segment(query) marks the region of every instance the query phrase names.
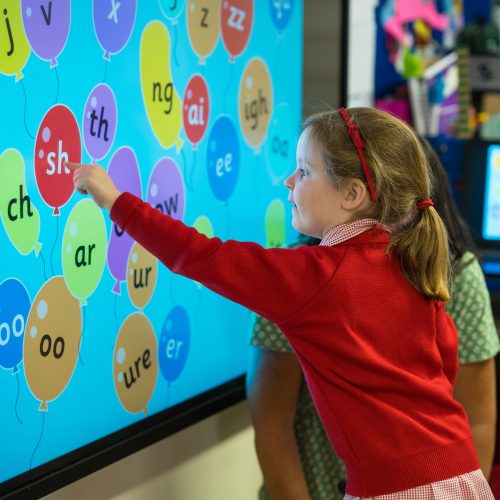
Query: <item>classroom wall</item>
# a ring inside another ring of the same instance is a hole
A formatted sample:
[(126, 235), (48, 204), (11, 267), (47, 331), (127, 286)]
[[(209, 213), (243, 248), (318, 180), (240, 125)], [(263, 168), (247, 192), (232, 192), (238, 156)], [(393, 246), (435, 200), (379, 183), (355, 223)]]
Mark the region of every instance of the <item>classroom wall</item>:
[[(43, 498), (50, 500), (80, 500), (93, 499), (136, 500), (151, 499), (192, 500), (200, 497), (206, 500), (256, 500), (261, 477), (253, 446), (253, 436), (247, 404), (243, 402), (213, 416), (51, 494)], [(323, 105), (337, 106), (340, 94), (340, 84), (341, 0), (306, 0), (304, 4), (304, 54), (303, 99), (305, 112)]]

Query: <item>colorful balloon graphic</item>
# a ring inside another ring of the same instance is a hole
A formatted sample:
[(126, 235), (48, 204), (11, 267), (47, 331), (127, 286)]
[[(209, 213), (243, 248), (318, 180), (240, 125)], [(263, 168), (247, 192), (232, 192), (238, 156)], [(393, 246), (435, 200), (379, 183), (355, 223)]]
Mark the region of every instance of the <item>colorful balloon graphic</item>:
[(186, 364), (190, 346), (190, 324), (188, 315), (185, 309), (180, 306), (175, 306), (168, 314), (163, 325), (159, 345), (158, 354), (160, 367), (162, 375), (168, 382), (172, 382), (178, 378), (182, 372)]
[(60, 215), (60, 207), (66, 204), (74, 191), (73, 180), (73, 174), (70, 169), (64, 166), (65, 161), (81, 163), (81, 141), (79, 128), (74, 115), (70, 109), (63, 105), (56, 105), (49, 109), (42, 121), (37, 134), (34, 153), (35, 175), (38, 188), (43, 199), (47, 205), (54, 208), (53, 215)]
[(185, 211), (185, 188), (183, 178), (178, 166), (171, 158), (161, 158), (154, 167), (148, 183), (147, 196), (147, 201), (150, 205), (175, 219), (183, 220)]
[(297, 132), (300, 128), (299, 123), (295, 121), (291, 107), (285, 103), (280, 103), (275, 109), (270, 122), (265, 148), (266, 159), (268, 170), (274, 184), (278, 184), (288, 176), (294, 168), (295, 158), (295, 146), (297, 139)]
[(221, 201), (227, 201), (235, 189), (239, 173), (240, 165), (240, 155), (238, 134), (235, 126), (230, 117), (226, 115), (221, 115), (215, 122), (210, 132), (208, 141), (207, 160), (208, 180), (213, 193), (216, 198)]
[(159, 5), (160, 9), (164, 16), (171, 20), (175, 24), (179, 15), (184, 7), (185, 0), (158, 0)]
[(110, 56), (119, 53), (127, 43), (132, 33), (136, 17), (136, 0), (129, 0), (123, 1), (112, 0), (108, 2), (101, 0), (93, 0), (93, 19), (96, 35), (99, 42), (104, 51), (103, 59), (110, 61)]
[(187, 9), (187, 23), (189, 39), (194, 52), (200, 57), (200, 64), (205, 64), (206, 59), (214, 50), (218, 40), (220, 32), (220, 0), (188, 0)]
[(32, 304), (27, 321), (23, 352), (25, 374), (28, 385), (35, 398), (41, 401), (39, 409), (43, 411), (47, 410), (47, 402), (56, 399), (63, 391), (69, 382), (73, 373), (77, 362), (82, 330), (82, 316), (79, 302), (71, 295), (62, 276), (55, 276), (47, 281), (39, 291)]
[(274, 199), (267, 208), (265, 217), (266, 239), (266, 247), (269, 248), (283, 247), (285, 243), (285, 207), (283, 201), (280, 199)]
[(294, 0), (269, 0), (269, 7), (272, 20), (276, 27), (279, 31), (283, 31), (289, 23), (293, 13), (294, 4)]
[(253, 26), (254, 8), (254, 4), (253, 0), (222, 0), (221, 15), (221, 29), (223, 42), (226, 49), (230, 56), (231, 62), (244, 51), (249, 41)]
[(179, 137), (182, 125), (182, 111), (181, 102), (177, 92), (174, 87), (171, 71), (170, 56), (170, 35), (165, 25), (158, 21), (153, 21), (146, 26), (141, 38), (140, 57), (140, 66), (142, 93), (147, 115), (152, 129), (161, 145), (165, 148), (169, 148), (175, 144), (179, 152), (183, 142)]
[(60, 55), (66, 44), (70, 29), (71, 15), (71, 11), (70, 0), (60, 0), (56, 2), (51, 1), (46, 3), (35, 0), (22, 0), (22, 15), (25, 31), (32, 49), (40, 59), (50, 61), (50, 67), (52, 68), (58, 65), (57, 57)]
[(0, 285), (0, 366), (8, 370), (12, 370), (12, 374), (16, 374), (19, 370), (18, 365), (22, 362), (23, 344), (26, 324), (31, 305), (30, 299), (25, 285), (15, 278), (10, 278), (3, 281)]
[(2, 181), (0, 185), (0, 215), (8, 236), (17, 251), (23, 255), (27, 255), (34, 250), (37, 257), (42, 245), (38, 240), (40, 232), (40, 216), (28, 193), (25, 178), (25, 167), (24, 160), (19, 151), (12, 149), (7, 149), (0, 157), (0, 177)]
[(208, 124), (210, 109), (210, 98), (207, 84), (204, 78), (200, 75), (194, 75), (189, 81), (184, 94), (183, 105), (183, 116), (184, 128), (189, 141), (192, 143), (194, 150), (204, 135)]
[(140, 313), (135, 313), (127, 317), (122, 325), (118, 334), (113, 354), (113, 370), (115, 390), (121, 403), (125, 409), (132, 413), (143, 411), (147, 414), (147, 405), (153, 393), (158, 373), (158, 347), (155, 333), (151, 324), (147, 317)]
[(127, 266), (127, 282), (128, 290), (131, 301), (138, 309), (142, 309), (150, 302), (156, 286), (158, 271), (158, 266), (157, 259), (140, 245), (135, 242), (131, 250)]
[[(120, 192), (127, 191), (141, 198), (142, 194), (141, 180), (139, 166), (135, 153), (130, 147), (122, 147), (116, 151), (110, 161), (108, 169), (108, 173)], [(127, 265), (128, 257), (134, 241), (126, 232), (113, 223), (112, 224), (107, 253), (107, 261), (110, 272), (116, 281), (112, 291), (119, 295), (120, 293), (120, 283), (126, 280), (127, 276)]]
[(65, 279), (71, 293), (81, 301), (82, 305), (86, 305), (86, 300), (96, 289), (101, 279), (106, 260), (107, 237), (105, 221), (102, 212), (91, 199), (83, 199), (76, 204), (69, 215), (65, 228), (62, 241), (62, 266)]
[(273, 112), (273, 99), (272, 84), (269, 71), (264, 61), (257, 57), (250, 60), (245, 69), (240, 83), (239, 94), (239, 117), (240, 125), (247, 143), (257, 151), (255, 152), (260, 152), (260, 146), (266, 137), (269, 123)]
[(0, 6), (0, 11), (2, 15), (2, 29), (0, 29), (0, 47), (3, 47), (0, 51), (0, 73), (7, 75), (16, 75), (16, 82), (23, 77), (22, 71), (29, 57), (31, 51), (29, 43), (23, 26), (20, 0), (3, 0)]
[(85, 106), (82, 124), (82, 129), (85, 147), (93, 162), (100, 160), (106, 156), (112, 146), (115, 137), (117, 126), (117, 103), (113, 92), (109, 86), (105, 84), (100, 84), (93, 88), (88, 98)]

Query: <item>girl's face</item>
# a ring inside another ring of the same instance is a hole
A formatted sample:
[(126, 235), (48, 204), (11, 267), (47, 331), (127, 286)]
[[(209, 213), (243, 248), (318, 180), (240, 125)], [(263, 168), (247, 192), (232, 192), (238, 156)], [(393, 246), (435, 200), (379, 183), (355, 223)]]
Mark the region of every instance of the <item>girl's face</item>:
[(342, 196), (340, 188), (329, 179), (327, 175), (324, 162), (319, 145), (310, 136), (310, 131), (307, 129), (302, 132), (297, 145), (296, 157), (297, 167), (291, 176), (285, 180), (285, 186), (290, 190), (288, 200), (293, 203), (292, 212), (292, 225), (300, 233), (318, 238), (322, 238), (331, 228), (346, 222), (349, 218), (342, 209)]

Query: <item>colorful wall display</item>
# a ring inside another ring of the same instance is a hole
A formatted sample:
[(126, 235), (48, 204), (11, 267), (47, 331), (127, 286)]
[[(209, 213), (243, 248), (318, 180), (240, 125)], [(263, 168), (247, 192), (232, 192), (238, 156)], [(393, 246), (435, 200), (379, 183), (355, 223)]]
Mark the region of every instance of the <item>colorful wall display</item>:
[(0, 484), (130, 425), (242, 375), (247, 363), (248, 332), (252, 319), (248, 311), (212, 293), (200, 284), (172, 274), (109, 219), (108, 214), (73, 189), (72, 175), (63, 162), (97, 162), (107, 170), (119, 188), (140, 196), (155, 208), (193, 226), (206, 235), (255, 241), (265, 246), (281, 246), (295, 240), (283, 181), (294, 169), (296, 141), (300, 132), (302, 61), (302, 3), (294, 0), (128, 0), (58, 1), (32, 0), (0, 0), (0, 88), (3, 124), (0, 136), (0, 429)]

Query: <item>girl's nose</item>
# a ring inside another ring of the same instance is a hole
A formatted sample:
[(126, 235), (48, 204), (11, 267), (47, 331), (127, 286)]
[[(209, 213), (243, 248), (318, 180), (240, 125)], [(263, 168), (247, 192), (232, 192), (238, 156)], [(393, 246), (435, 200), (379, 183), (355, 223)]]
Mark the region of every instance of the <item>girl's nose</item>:
[(291, 190), (293, 189), (293, 179), (294, 175), (292, 174), (286, 179), (285, 179), (284, 183), (285, 187)]

